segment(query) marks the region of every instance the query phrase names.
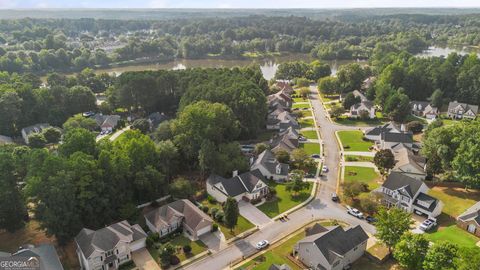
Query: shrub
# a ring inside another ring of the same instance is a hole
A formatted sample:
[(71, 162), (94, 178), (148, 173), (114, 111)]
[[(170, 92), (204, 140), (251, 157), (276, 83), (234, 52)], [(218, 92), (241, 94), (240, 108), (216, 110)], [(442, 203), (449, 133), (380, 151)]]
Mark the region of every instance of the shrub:
[(407, 122), (406, 129), (414, 133), (418, 133), (422, 132), (423, 128), (423, 124), (421, 122), (417, 121), (412, 121), (408, 123)]
[(208, 206), (204, 206), (203, 205), (202, 210), (204, 213), (208, 213), (209, 209), (209, 207)]
[(212, 225), (211, 232), (215, 232), (218, 231), (219, 226), (217, 226), (219, 225), (215, 223)]
[(170, 258), (170, 265), (178, 265), (180, 263), (180, 259), (175, 255), (172, 255)]
[(188, 254), (191, 253), (192, 249), (190, 245), (184, 245), (183, 248), (184, 253)]
[(216, 204), (217, 202), (215, 198), (213, 196), (209, 195), (207, 197), (208, 202), (212, 204)]
[(220, 210), (219, 209), (214, 207), (210, 209), (210, 215), (213, 217), (215, 217), (216, 213)]
[(224, 212), (219, 210), (215, 215), (215, 220), (219, 221), (223, 221), (224, 216)]

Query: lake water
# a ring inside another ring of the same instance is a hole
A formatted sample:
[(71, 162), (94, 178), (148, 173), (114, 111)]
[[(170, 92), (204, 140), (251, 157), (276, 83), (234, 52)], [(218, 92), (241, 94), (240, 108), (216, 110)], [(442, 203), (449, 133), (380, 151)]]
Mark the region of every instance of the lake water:
[(430, 56), (438, 57), (442, 56), (446, 57), (447, 56), (451, 53), (455, 52), (461, 55), (464, 55), (470, 53), (477, 53), (480, 51), (476, 48), (468, 47), (465, 46), (453, 48), (446, 47), (432, 46), (426, 50), (421, 53), (417, 54), (418, 57), (432, 57)]
[[(252, 64), (256, 64), (260, 65), (264, 78), (268, 80), (273, 78), (280, 63), (292, 61), (305, 61), (310, 62), (314, 60), (312, 57), (306, 54), (292, 54), (290, 55), (257, 59), (232, 60), (214, 59), (181, 59), (164, 63), (137, 65), (124, 66), (105, 69), (99, 69), (94, 72), (98, 73), (102, 73), (106, 72), (110, 74), (114, 74), (118, 75), (124, 72), (131, 71), (154, 70), (176, 70), (199, 67), (206, 68), (220, 68), (224, 67), (229, 68), (245, 66)], [(323, 61), (330, 65), (333, 74), (335, 74), (340, 66), (348, 63), (357, 62), (362, 64), (366, 64), (366, 61), (345, 60), (340, 60), (336, 61)]]

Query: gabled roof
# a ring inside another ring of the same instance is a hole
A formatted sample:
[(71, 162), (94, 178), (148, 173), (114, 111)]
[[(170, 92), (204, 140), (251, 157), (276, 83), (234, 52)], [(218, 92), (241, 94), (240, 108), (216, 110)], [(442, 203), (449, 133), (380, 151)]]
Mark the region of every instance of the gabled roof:
[(128, 243), (139, 239), (146, 238), (146, 234), (138, 224), (131, 225), (125, 220), (120, 222), (119, 222), (95, 231), (85, 228), (83, 228), (75, 238), (77, 244), (84, 255), (87, 258), (96, 250), (103, 252), (113, 249), (121, 240)]
[(63, 267), (60, 261), (57, 253), (53, 245), (49, 244), (40, 244), (42, 245), (35, 246), (31, 245), (27, 245), (16, 252), (10, 255), (4, 257), (13, 257), (11, 258), (20, 257), (38, 257), (40, 264), (40, 270), (63, 270)]
[[(420, 192), (413, 204), (417, 207), (426, 210), (430, 212), (434, 211), (437, 205), (439, 200), (422, 192)], [(420, 203), (421, 201), (421, 205)]]
[[(277, 175), (288, 175), (288, 172), (289, 168), (288, 164), (285, 164), (278, 162), (272, 152), (268, 149), (266, 149), (260, 154), (254, 162), (251, 167), (253, 168), (257, 168), (257, 166), (261, 166), (265, 168), (270, 174)], [(277, 168), (280, 167), (280, 173), (277, 173)]]
[(367, 130), (365, 133), (365, 135), (377, 136), (384, 132), (397, 132), (397, 133), (401, 132), (401, 128), (392, 122), (379, 126), (377, 126)]
[(236, 176), (228, 179), (221, 177), (217, 175), (210, 175), (206, 182), (216, 187), (219, 183), (224, 189), (217, 189), (221, 192), (227, 196), (234, 197), (242, 194), (246, 192), (251, 192), (260, 181), (265, 182), (264, 177), (258, 169), (254, 169), (256, 170), (246, 172)]
[(297, 148), (298, 146), (298, 139), (292, 138), (289, 134), (285, 134), (274, 138), (270, 144), (273, 152), (275, 152), (281, 149), (283, 149), (289, 152), (290, 152)]
[(315, 223), (312, 227), (306, 228), (305, 231), (306, 236), (309, 236), (321, 233), (326, 232), (329, 230), (318, 223)]
[(409, 132), (399, 132), (401, 133), (395, 132), (384, 132), (382, 133), (381, 134), (381, 140), (386, 142), (405, 143), (413, 143), (413, 133)]
[(362, 102), (367, 101), (368, 101), (368, 100), (365, 95), (361, 92), (357, 90), (355, 90), (352, 92), (355, 97), (359, 97)]
[(291, 268), (286, 264), (279, 265), (277, 264), (273, 264), (267, 269), (270, 270), (291, 270)]
[(466, 221), (475, 221), (480, 227), (480, 200), (460, 215), (459, 214), (458, 219), (465, 222)]
[(465, 113), (468, 111), (472, 111), (475, 115), (478, 114), (478, 106), (476, 105), (472, 105), (465, 103), (460, 103), (456, 101), (452, 101), (454, 102), (450, 102), (448, 106), (448, 112), (456, 113), (461, 110)]
[(32, 125), (24, 128), (22, 129), (22, 133), (25, 133), (27, 136), (33, 133), (38, 133), (42, 132), (42, 130), (47, 128), (51, 126), (47, 123), (40, 123), (38, 124)]
[(344, 256), (348, 252), (362, 243), (366, 241), (369, 237), (359, 224), (346, 230), (344, 230), (341, 226), (337, 226), (328, 231), (308, 236), (302, 240), (298, 242), (299, 244), (304, 243), (314, 243), (316, 249), (317, 247), (331, 265), (338, 257)]
[(370, 110), (373, 108), (374, 104), (373, 102), (366, 100), (368, 101), (363, 101), (359, 103), (352, 105), (351, 110), (352, 111)]
[(411, 101), (410, 104), (411, 109), (415, 111), (421, 111), (423, 112), (426, 107), (430, 105), (430, 103), (426, 101)]
[(396, 146), (391, 148), (394, 154), (396, 162), (395, 166), (392, 170), (397, 170), (403, 172), (403, 167), (407, 165), (411, 165), (412, 166), (417, 170), (421, 172), (424, 172), (425, 165), (426, 163), (426, 159), (418, 154), (414, 154), (407, 146), (401, 143)]
[(213, 220), (191, 202), (188, 200), (184, 199), (182, 200), (178, 200), (153, 210), (145, 214), (145, 218), (152, 224), (157, 228), (168, 227), (173, 223), (181, 220), (190, 228), (195, 230), (201, 228), (202, 228), (206, 225), (213, 223)]
[(404, 195), (408, 195), (411, 199), (417, 194), (423, 184), (423, 182), (414, 178), (408, 176), (402, 173), (393, 171), (389, 175), (381, 186), (391, 190), (397, 190)]

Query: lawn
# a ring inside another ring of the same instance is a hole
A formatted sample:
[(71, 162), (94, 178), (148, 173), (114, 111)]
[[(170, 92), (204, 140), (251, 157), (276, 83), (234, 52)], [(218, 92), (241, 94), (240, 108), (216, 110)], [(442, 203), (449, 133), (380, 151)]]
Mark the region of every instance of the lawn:
[(320, 145), (317, 143), (301, 143), (299, 146), (299, 148), (304, 150), (308, 155), (319, 154), (320, 154)]
[(313, 119), (301, 119), (298, 121), (302, 129), (303, 128), (310, 127), (314, 127), (314, 123)]
[(307, 102), (303, 102), (301, 103), (294, 103), (292, 106), (293, 109), (298, 108), (302, 108), (300, 109), (306, 108), (310, 108), (310, 104)]
[(327, 95), (321, 94), (321, 98), (323, 102), (327, 102), (335, 100), (339, 100), (339, 95)]
[(269, 180), (269, 186), (275, 188), (276, 192), (276, 198), (271, 201), (266, 202), (258, 207), (258, 209), (265, 213), (268, 217), (274, 217), (294, 207), (308, 199), (310, 195), (313, 186), (312, 183), (308, 182), (309, 186), (306, 190), (302, 191), (298, 196), (292, 197), (291, 192), (286, 190), (288, 184), (279, 184)]
[[(254, 258), (247, 263), (237, 268), (236, 270), (268, 270), (271, 264), (286, 264), (290, 266), (292, 270), (298, 270), (302, 269), (288, 258), (289, 255), (292, 251), (296, 243), (305, 237), (305, 233), (304, 229), (301, 229), (290, 238), (284, 242), (280, 244), (275, 246), (267, 252)], [(334, 224), (330, 221), (324, 221), (319, 223), (323, 226), (331, 226)], [(345, 224), (341, 224), (342, 226)]]
[(363, 133), (362, 131), (358, 131), (354, 130), (356, 131), (340, 131), (339, 130), (338, 135), (343, 146), (345, 151), (356, 151), (365, 152), (369, 151), (369, 147), (370, 147), (374, 144), (370, 141), (364, 140), (363, 137)]
[(373, 157), (367, 156), (349, 155), (345, 155), (345, 161), (350, 162), (373, 162)]
[(466, 247), (468, 248), (472, 247), (476, 247), (476, 244), (480, 239), (473, 235), (458, 227), (454, 224), (447, 227), (441, 227), (436, 231), (425, 233), (426, 238), (431, 241), (436, 242), (445, 241), (456, 244), (460, 247)]
[(294, 103), (303, 102), (308, 102), (308, 99), (307, 98), (299, 97), (295, 97), (294, 99), (293, 97), (293, 101)]
[[(153, 258), (159, 263), (159, 252), (168, 242), (176, 249), (175, 255), (179, 258), (181, 262), (185, 260), (201, 253), (207, 250), (207, 246), (200, 240), (196, 241), (192, 241), (183, 235), (181, 234), (163, 244), (158, 243), (159, 247), (158, 249), (153, 246), (148, 249)], [(183, 253), (183, 246), (190, 245), (192, 251), (188, 254)]]
[(478, 201), (480, 200), (480, 190), (466, 190), (463, 188), (439, 187), (432, 187), (428, 194), (444, 202), (443, 213), (455, 218), (466, 210)]
[(308, 131), (304, 131), (300, 133), (305, 137), (309, 139), (318, 139), (317, 132), (315, 130), (312, 130)]
[(342, 125), (355, 126), (360, 126), (358, 127), (367, 126), (373, 126), (380, 125), (385, 123), (386, 122), (378, 118), (366, 120), (362, 120), (353, 118), (349, 118), (346, 116), (341, 116), (333, 120), (335, 121), (335, 122)]
[[(254, 224), (251, 223), (246, 219), (243, 216), (239, 215), (237, 223), (237, 226), (231, 231), (221, 223), (217, 222), (216, 223), (218, 224), (219, 228), (224, 235), (227, 240), (234, 237), (239, 234), (244, 232), (254, 227)], [(207, 206), (209, 207), (209, 211), (213, 208), (222, 209), (221, 205), (217, 203), (211, 203), (206, 199), (201, 202), (202, 205)]]
[(308, 110), (304, 110), (302, 111), (298, 111), (301, 112), (301, 117), (308, 117), (313, 116), (312, 111)]
[(366, 167), (362, 167), (346, 166), (345, 169), (345, 182), (351, 182), (355, 181), (362, 182), (368, 184), (370, 191), (379, 187), (379, 185), (378, 181), (380, 177), (378, 173), (372, 168)]

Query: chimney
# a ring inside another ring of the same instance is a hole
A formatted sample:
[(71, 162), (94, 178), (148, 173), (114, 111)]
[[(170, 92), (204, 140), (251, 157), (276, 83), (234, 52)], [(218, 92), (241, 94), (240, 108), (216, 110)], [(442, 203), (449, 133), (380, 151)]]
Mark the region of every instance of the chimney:
[(238, 170), (234, 170), (232, 174), (232, 177), (234, 177), (238, 176)]
[(250, 167), (254, 162), (254, 157), (252, 157), (254, 156), (250, 157)]

